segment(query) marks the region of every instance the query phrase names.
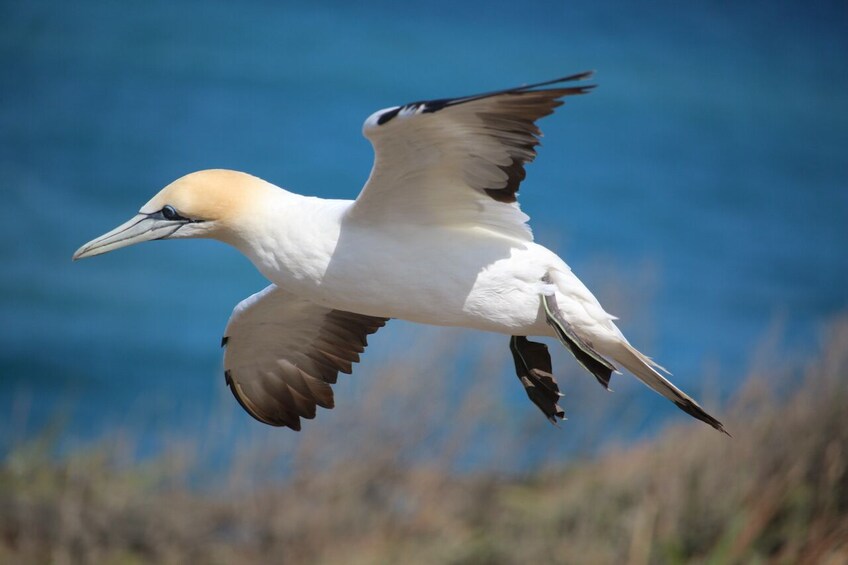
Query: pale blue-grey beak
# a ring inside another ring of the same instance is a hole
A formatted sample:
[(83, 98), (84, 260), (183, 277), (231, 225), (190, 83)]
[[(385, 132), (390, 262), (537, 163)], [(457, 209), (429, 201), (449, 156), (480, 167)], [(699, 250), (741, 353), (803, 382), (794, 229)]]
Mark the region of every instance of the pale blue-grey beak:
[(73, 261), (102, 254), (127, 246), (146, 241), (168, 238), (187, 222), (180, 220), (168, 220), (163, 217), (161, 212), (150, 214), (138, 214), (130, 220), (107, 233), (81, 246), (73, 255)]

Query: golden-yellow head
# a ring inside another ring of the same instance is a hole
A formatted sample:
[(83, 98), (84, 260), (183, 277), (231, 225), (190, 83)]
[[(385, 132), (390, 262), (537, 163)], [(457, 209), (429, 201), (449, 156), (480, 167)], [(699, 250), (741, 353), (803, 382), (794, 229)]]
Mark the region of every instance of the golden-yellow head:
[(182, 177), (165, 187), (141, 208), (136, 216), (120, 226), (80, 247), (73, 256), (74, 260), (94, 256), (137, 243), (159, 239), (188, 238), (212, 238), (228, 240), (238, 228), (238, 219), (249, 213), (249, 208), (256, 205), (257, 192), (274, 187), (249, 174), (228, 170), (214, 169), (195, 172)]

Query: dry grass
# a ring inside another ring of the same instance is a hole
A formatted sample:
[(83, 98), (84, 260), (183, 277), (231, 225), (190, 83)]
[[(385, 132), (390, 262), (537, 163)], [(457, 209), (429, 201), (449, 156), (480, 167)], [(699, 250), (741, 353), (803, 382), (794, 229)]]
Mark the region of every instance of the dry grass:
[[(673, 426), (655, 440), (521, 477), (449, 472), (459, 454), (475, 447), (481, 416), (494, 410), (484, 395), (471, 394), (437, 408), (415, 406), (425, 391), (390, 370), (362, 396), (363, 413), (391, 406), (389, 417), (362, 424), (354, 414), (347, 423), (356, 429), (339, 442), (326, 427), (309, 428), (291, 451), (269, 455), (266, 448), (244, 459), (219, 489), (187, 489), (191, 464), (171, 455), (138, 464), (118, 441), (59, 459), (50, 456), (49, 440), (22, 445), (0, 465), (0, 562), (20, 562), (387, 563), (835, 563), (848, 561), (848, 318), (835, 323), (819, 356), (808, 365), (799, 386), (786, 398), (775, 397), (768, 377), (752, 375), (726, 412), (732, 440), (700, 424)], [(282, 456), (291, 458), (290, 477), (258, 485), (246, 468)], [(498, 446), (503, 458), (519, 446), (521, 436), (512, 434)], [(438, 456), (427, 451), (434, 434), (446, 429)], [(434, 418), (459, 418), (458, 425), (440, 427), (430, 413), (441, 410)], [(369, 441), (349, 441), (358, 434)]]

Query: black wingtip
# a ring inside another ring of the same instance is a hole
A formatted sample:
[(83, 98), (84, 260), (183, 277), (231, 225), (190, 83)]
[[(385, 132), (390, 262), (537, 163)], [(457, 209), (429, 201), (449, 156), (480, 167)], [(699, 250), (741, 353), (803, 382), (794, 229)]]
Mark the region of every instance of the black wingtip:
[(732, 436), (724, 427), (722, 423), (710, 415), (699, 406), (690, 400), (683, 400), (679, 401), (675, 400), (674, 403), (682, 410), (688, 414), (701, 421), (706, 423), (721, 432), (732, 438)]
[(582, 80), (587, 80), (593, 77), (595, 73), (595, 70), (589, 70), (564, 77), (558, 80), (558, 82), (566, 82)]
[[(551, 80), (527, 85), (521, 87), (513, 90), (520, 91), (526, 91), (538, 89), (543, 87), (550, 86), (567, 82), (573, 82), (583, 80), (587, 80), (593, 77), (595, 72), (594, 70), (590, 70)], [(573, 88), (587, 91), (596, 87), (596, 85), (588, 85), (584, 86), (578, 86)]]

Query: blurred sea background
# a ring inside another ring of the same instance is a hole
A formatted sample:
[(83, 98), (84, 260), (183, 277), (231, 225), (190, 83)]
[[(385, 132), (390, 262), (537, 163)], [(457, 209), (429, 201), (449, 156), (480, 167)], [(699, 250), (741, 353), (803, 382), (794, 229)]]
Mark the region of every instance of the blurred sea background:
[[(843, 2), (629, 3), (516, 2), (334, 3), (156, 1), (136, 2), (0, 2), (0, 248), (0, 454), (54, 424), (58, 451), (68, 453), (115, 433), (131, 437), (138, 455), (156, 454), (176, 441), (190, 442), (215, 466), (228, 463), (239, 446), (296, 443), (300, 435), (261, 426), (240, 410), (224, 386), (218, 342), (233, 306), (266, 283), (238, 252), (213, 241), (178, 241), (143, 245), (75, 264), (69, 258), (78, 246), (127, 219), (158, 190), (182, 174), (207, 167), (244, 170), (296, 192), (336, 198), (354, 198), (370, 172), (373, 151), (359, 131), (365, 118), (378, 109), (415, 100), (471, 94), (596, 69), (597, 90), (569, 102), (540, 124), (546, 137), (521, 189), (520, 201), (540, 242), (558, 251), (620, 322), (632, 342), (674, 372), (674, 381), (718, 415), (752, 363), (789, 363), (819, 348), (822, 326), (848, 307), (848, 65), (848, 12)], [(562, 351), (553, 358), (570, 420), (554, 429), (527, 400), (514, 375), (505, 337), (392, 322), (372, 338), (362, 363), (336, 387), (337, 407), (305, 425), (345, 439), (354, 408), (367, 394), (372, 373), (390, 368), (398, 378), (415, 379), (414, 402), (436, 414), (448, 413), (426, 381), (434, 375), (461, 389), (468, 373), (483, 374), (478, 394), (496, 396), (505, 408), (485, 417), (496, 423), (460, 461), (460, 466), (514, 469), (565, 459), (577, 451), (645, 437), (686, 416), (626, 375), (614, 379), (615, 396), (604, 392)], [(495, 449), (497, 430), (518, 426), (535, 438), (507, 453)], [(434, 421), (422, 432), (436, 440), (450, 421)]]

